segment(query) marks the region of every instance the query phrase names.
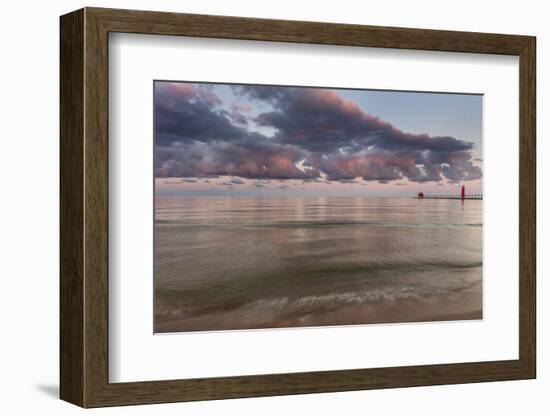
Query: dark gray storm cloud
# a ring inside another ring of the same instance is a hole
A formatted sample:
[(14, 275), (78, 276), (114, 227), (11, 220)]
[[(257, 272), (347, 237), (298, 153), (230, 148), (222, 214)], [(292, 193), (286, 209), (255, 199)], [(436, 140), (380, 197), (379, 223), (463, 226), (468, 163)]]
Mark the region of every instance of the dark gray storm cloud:
[[(438, 181), (444, 178), (453, 181), (479, 179), (482, 171), (473, 164), (473, 143), (448, 136), (434, 136), (407, 133), (396, 128), (389, 123), (363, 111), (354, 102), (343, 100), (334, 90), (324, 89), (265, 86), (234, 86), (232, 92), (241, 99), (255, 104), (264, 103), (268, 109), (251, 119), (243, 105), (232, 104), (230, 111), (221, 109), (221, 101), (211, 89), (201, 88), (198, 84), (175, 83), (157, 83), (155, 89), (156, 177), (205, 177), (226, 175), (254, 179), (299, 179), (310, 181), (326, 176), (329, 181), (349, 182), (359, 177), (369, 181), (388, 182), (405, 178), (417, 182)], [(273, 137), (248, 129), (250, 122), (275, 132)]]

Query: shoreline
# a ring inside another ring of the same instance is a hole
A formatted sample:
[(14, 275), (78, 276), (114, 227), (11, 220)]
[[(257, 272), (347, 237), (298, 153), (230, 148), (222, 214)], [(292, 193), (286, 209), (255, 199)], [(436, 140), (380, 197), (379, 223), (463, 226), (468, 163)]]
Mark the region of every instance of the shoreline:
[(469, 290), (461, 293), (387, 303), (368, 303), (344, 307), (333, 311), (320, 312), (289, 317), (280, 317), (276, 316), (259, 322), (253, 311), (236, 311), (207, 315), (185, 319), (181, 318), (159, 322), (155, 322), (155, 333), (196, 332), (269, 329), (348, 326), (349, 325), (364, 325), (414, 323), (483, 320), (481, 290)]

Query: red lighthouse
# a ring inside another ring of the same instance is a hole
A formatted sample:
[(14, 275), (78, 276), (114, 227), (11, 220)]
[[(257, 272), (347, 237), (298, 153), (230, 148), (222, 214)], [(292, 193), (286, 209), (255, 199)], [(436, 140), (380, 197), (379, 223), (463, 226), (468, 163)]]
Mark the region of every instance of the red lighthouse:
[(464, 200), (465, 198), (465, 187), (466, 186), (462, 185), (461, 190), (461, 199)]

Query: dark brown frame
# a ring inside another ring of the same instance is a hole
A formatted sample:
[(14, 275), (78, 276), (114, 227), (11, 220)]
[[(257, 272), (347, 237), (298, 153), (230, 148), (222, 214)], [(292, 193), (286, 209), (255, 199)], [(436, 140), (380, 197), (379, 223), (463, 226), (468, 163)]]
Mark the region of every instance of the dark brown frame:
[[(91, 8), (84, 8), (61, 17), (61, 89), (60, 94), (61, 128), (60, 303), (60, 395), (62, 399), (83, 407), (93, 407), (260, 396), (342, 391), (536, 378), (535, 276), (536, 223), (535, 132), (536, 92), (535, 88), (536, 38), (528, 36), (443, 31), (214, 16)], [(109, 383), (108, 375), (108, 40), (109, 32), (116, 32), (341, 45), (509, 55), (519, 56), (520, 74), (520, 144), (520, 172), (519, 359), (515, 360), (281, 374), (123, 383)]]

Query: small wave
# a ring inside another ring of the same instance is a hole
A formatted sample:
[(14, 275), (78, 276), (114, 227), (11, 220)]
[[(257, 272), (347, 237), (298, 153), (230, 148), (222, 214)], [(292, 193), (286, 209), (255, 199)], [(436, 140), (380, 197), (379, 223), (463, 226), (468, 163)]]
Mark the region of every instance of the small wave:
[[(350, 278), (353, 280), (367, 278), (387, 273), (397, 273), (445, 271), (468, 269), (473, 269), (482, 267), (482, 261), (478, 260), (469, 260), (458, 261), (439, 259), (412, 260), (374, 261), (365, 262), (341, 263), (323, 265), (319, 263), (315, 268), (308, 270), (301, 270), (298, 274), (304, 276), (338, 276), (339, 280)], [(301, 256), (296, 255), (293, 257), (303, 263), (312, 256), (309, 254)], [(323, 256), (330, 257), (330, 253), (324, 253)]]
[(376, 289), (359, 292), (350, 292), (322, 295), (311, 295), (293, 299), (287, 297), (268, 299), (262, 299), (245, 304), (241, 309), (252, 311), (264, 311), (268, 309), (287, 313), (285, 314), (326, 312), (336, 310), (340, 308), (352, 306), (360, 304), (383, 303), (393, 303), (400, 300), (415, 299), (437, 295), (442, 295), (454, 291), (450, 289), (436, 288), (421, 288), (411, 287)]
[(295, 298), (286, 296), (270, 298), (263, 298), (245, 303), (225, 310), (203, 310), (199, 313), (188, 310), (170, 308), (156, 312), (167, 318), (177, 319), (186, 316), (188, 317), (221, 313), (230, 313), (242, 316), (254, 316), (259, 315), (283, 318), (290, 318), (310, 314), (332, 312), (340, 309), (357, 305), (376, 304), (390, 304), (405, 300), (424, 299), (429, 297), (446, 295), (470, 289), (478, 285), (478, 280), (457, 286), (447, 287), (433, 287), (411, 286), (382, 288), (315, 295), (307, 295)]
[(283, 229), (314, 228), (326, 228), (351, 226), (356, 227), (360, 226), (367, 227), (381, 227), (410, 228), (439, 228), (482, 227), (482, 223), (416, 223), (394, 222), (384, 222), (357, 220), (307, 221), (282, 221), (263, 223), (259, 221), (228, 221), (225, 219), (210, 219), (209, 222), (203, 222), (203, 219), (197, 220), (183, 219), (162, 219), (156, 218), (155, 225), (164, 225), (183, 226), (191, 228), (198, 227), (202, 227), (206, 228), (213, 227), (229, 227), (235, 229), (259, 228), (268, 229)]

